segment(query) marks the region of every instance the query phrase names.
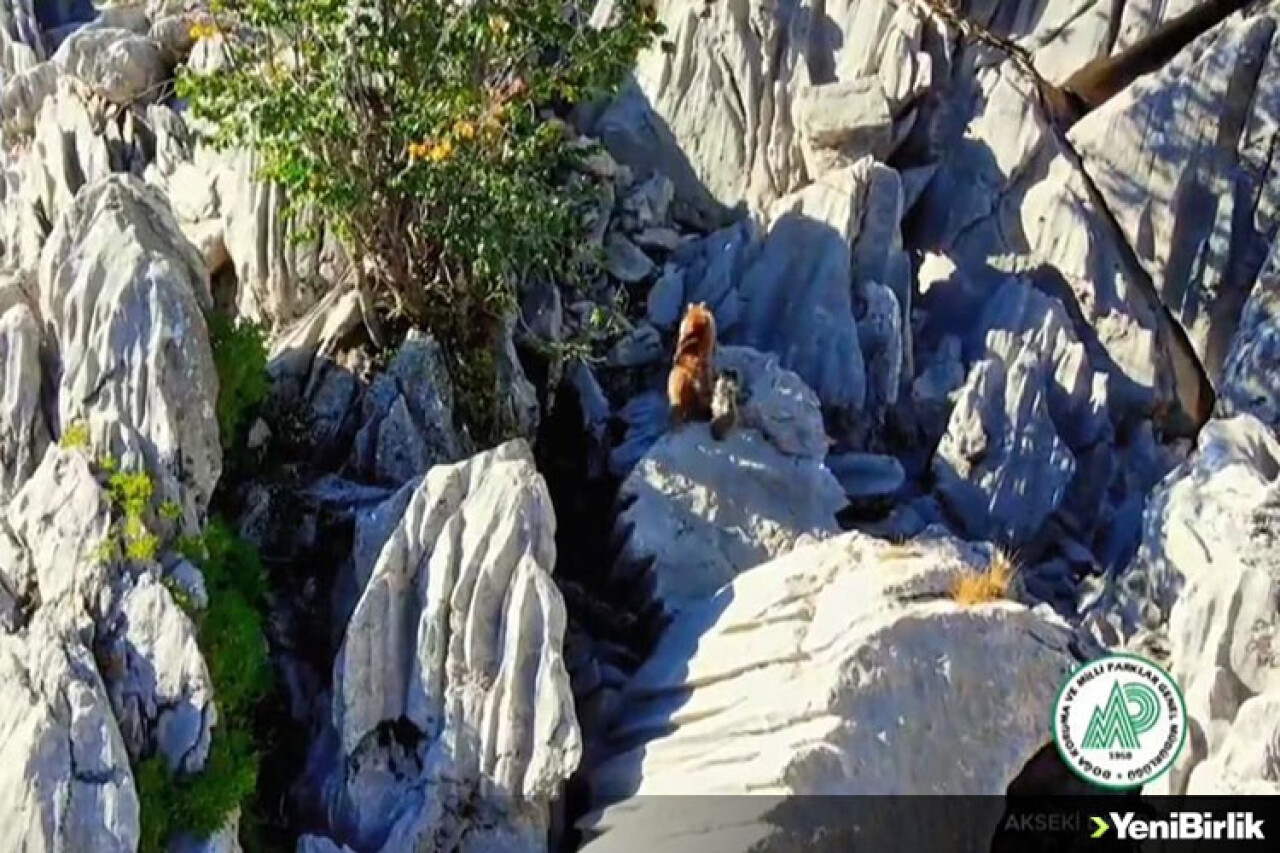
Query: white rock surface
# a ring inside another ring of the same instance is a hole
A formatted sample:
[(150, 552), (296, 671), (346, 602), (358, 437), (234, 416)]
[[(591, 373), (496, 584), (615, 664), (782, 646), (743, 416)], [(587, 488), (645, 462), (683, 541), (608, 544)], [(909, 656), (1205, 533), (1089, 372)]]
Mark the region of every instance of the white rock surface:
[(213, 706), (213, 684), (197, 643), (195, 625), (174, 600), (167, 587), (149, 575), (142, 575), (126, 594), (120, 608), (122, 627), (110, 653), (118, 655), (124, 672), (109, 685), (113, 708), (131, 754), (143, 754), (153, 740), (173, 771), (193, 772), (203, 768), (210, 744), (211, 729), (218, 718)]
[[(300, 318), (317, 303), (327, 290), (339, 281), (346, 268), (344, 260), (326, 237), (323, 224), (307, 213), (292, 221), (286, 218), (287, 196), (282, 188), (257, 180), (258, 161), (251, 152), (234, 151), (218, 158), (216, 177), (221, 203), (220, 211), (227, 251), (235, 266), (238, 284), (236, 307), (240, 314), (256, 321), (282, 326)], [(319, 236), (298, 241), (299, 228), (317, 229)]]
[(692, 423), (660, 438), (622, 484), (618, 498), (624, 507), (616, 523), (627, 539), (616, 570), (625, 577), (640, 569), (649, 571), (652, 598), (670, 613), (707, 598), (738, 575), (807, 542), (835, 534), (835, 515), (845, 504), (844, 491), (819, 458), (787, 456), (754, 429), (736, 428), (724, 441), (714, 441), (705, 423)]
[(106, 27), (92, 27), (79, 30), (63, 42), (50, 60), (63, 73), (81, 81), (95, 94), (112, 103), (126, 106), (138, 101), (156, 98), (165, 75), (159, 44), (126, 30)]
[(83, 451), (67, 450), (51, 444), (38, 468), (14, 497), (7, 508), (8, 525), (30, 560), (35, 576), (42, 608), (75, 617), (84, 612), (101, 615), (109, 608), (105, 600), (110, 573), (99, 558), (99, 550), (109, 533), (111, 525), (110, 501), (99, 486)]
[(376, 481), (398, 485), (425, 474), (433, 465), (457, 462), (464, 454), (465, 443), (454, 427), (454, 394), (441, 349), (434, 339), (421, 332), (411, 331), (384, 372), (375, 379), (366, 393), (363, 405), (364, 422), (355, 438), (355, 470)]
[[(947, 598), (960, 573), (980, 569), (989, 557), (987, 548), (932, 534), (900, 546), (857, 534), (847, 534), (801, 549), (739, 577), (711, 599), (690, 606), (669, 626), (650, 659), (627, 685), (610, 737), (614, 748), (588, 770), (595, 812), (582, 822), (589, 833), (585, 850), (746, 850), (780, 832), (764, 818), (784, 795), (1000, 793), (1047, 740), (1047, 718), (1061, 679), (1073, 666), (1069, 628), (1051, 615), (1005, 601), (964, 608)], [(840, 807), (871, 849), (937, 849), (919, 845), (929, 828), (902, 825), (842, 799)], [(757, 794), (736, 800), (741, 808), (664, 809), (662, 794)], [(989, 832), (997, 813), (969, 816)]]
[(217, 382), (202, 309), (209, 304), (208, 281), (201, 260), (179, 230), (166, 202), (155, 190), (128, 176), (112, 176), (83, 189), (65, 216), (60, 219), (43, 250), (40, 267), (40, 303), (43, 319), (51, 326), (61, 368), (58, 399), (61, 423), (86, 422), (95, 451), (112, 454), (124, 470), (147, 470), (155, 477), (158, 500), (174, 500), (185, 509), (188, 524), (194, 525), (206, 507), (221, 471), (221, 450), (214, 410)]
[(542, 840), (546, 830), (547, 804), (578, 764), (582, 745), (561, 652), (565, 623), (564, 603), (549, 575), (555, 563), (555, 522), (548, 494), (525, 443), (517, 440), (458, 464), (434, 467), (420, 483), (381, 553), (350, 622), (335, 666), (333, 719), (347, 760), (348, 790), (360, 790), (361, 763), (377, 741), (376, 727), (403, 720), (421, 734), (422, 776), (411, 783), (427, 792), (420, 808), (403, 814), (384, 850), (400, 850), (424, 832), (471, 833), (469, 844), (482, 844), (487, 831), (450, 810), (470, 796), (496, 815), (491, 834)]
[(1071, 451), (1055, 432), (1048, 405), (1048, 378), (1037, 357), (1024, 351), (1009, 366), (997, 359), (985, 359), (974, 365), (953, 409), (947, 431), (940, 443), (932, 465), (939, 495), (968, 532), (976, 536), (998, 536), (1003, 542), (1022, 543), (1034, 535), (1063, 498), (1077, 466)]
[[(1160, 790), (1180, 793), (1187, 789), (1189, 773), (1198, 792), (1227, 792), (1276, 783), (1274, 766), (1258, 764), (1260, 724), (1254, 714), (1266, 706), (1265, 697), (1280, 688), (1280, 622), (1274, 603), (1280, 594), (1276, 544), (1280, 533), (1280, 444), (1266, 426), (1248, 414), (1207, 424), (1191, 459), (1168, 476), (1148, 501), (1142, 546), (1135, 561), (1104, 587), (1088, 614), (1087, 623), (1106, 644), (1117, 644), (1153, 631), (1166, 638), (1172, 674), (1183, 688), (1197, 741)], [(1252, 762), (1242, 759), (1240, 735), (1251, 733)], [(1261, 703), (1244, 716), (1244, 709), (1254, 702)]]
[(73, 633), (58, 629), (39, 617), (24, 635), (0, 635), (0, 684), (4, 685), (4, 701), (0, 703), (0, 812), (6, 817), (0, 824), (0, 849), (20, 851), (134, 853), (139, 837), (139, 807), (125, 749), (91, 653)]
[(825, 455), (828, 443), (816, 394), (794, 373), (781, 367), (776, 356), (754, 350), (748, 347), (723, 346), (718, 348), (715, 357), (715, 368), (719, 371), (732, 370), (738, 374), (741, 400), (737, 425), (741, 428), (758, 430), (782, 454), (801, 458), (818, 459)]
[(1280, 217), (1280, 187), (1270, 140), (1280, 124), (1280, 45), (1275, 41), (1276, 11), (1259, 7), (1249, 16), (1236, 15), (1192, 44), (1159, 71), (1141, 79), (1073, 129), (1069, 137), (1126, 240), (1187, 333), (1213, 380), (1218, 378), (1248, 290), (1263, 263)]

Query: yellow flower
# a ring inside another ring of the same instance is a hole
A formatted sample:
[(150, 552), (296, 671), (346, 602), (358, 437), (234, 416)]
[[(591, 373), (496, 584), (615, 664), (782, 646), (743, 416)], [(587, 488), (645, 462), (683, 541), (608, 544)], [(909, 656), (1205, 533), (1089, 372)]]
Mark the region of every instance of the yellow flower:
[(488, 25), (491, 32), (495, 35), (502, 36), (508, 33), (510, 28), (510, 23), (507, 18), (501, 15), (491, 15), (488, 20)]
[(410, 162), (415, 162), (426, 158), (431, 147), (425, 142), (415, 142), (408, 145), (408, 155)]
[(452, 155), (454, 148), (453, 144), (448, 138), (435, 143), (426, 154), (429, 159), (436, 164), (448, 159)]
[(473, 122), (466, 120), (460, 120), (454, 124), (453, 130), (453, 134), (460, 139), (465, 140), (470, 140), (474, 138), (476, 134), (476, 128)]
[(196, 41), (212, 38), (218, 35), (218, 28), (211, 21), (205, 20), (195, 22), (191, 26), (189, 32), (190, 37)]

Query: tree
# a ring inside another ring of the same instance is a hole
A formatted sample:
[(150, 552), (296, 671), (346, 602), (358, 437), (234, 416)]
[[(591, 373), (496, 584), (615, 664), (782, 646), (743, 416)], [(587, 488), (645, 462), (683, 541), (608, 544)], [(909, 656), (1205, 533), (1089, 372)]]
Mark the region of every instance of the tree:
[(312, 209), (335, 231), (347, 252), (367, 312), (426, 327), (449, 353), (455, 376), (487, 370), (496, 330), (513, 305), (522, 276), (567, 283), (581, 273), (584, 261), (575, 199), (563, 180), (577, 152), (554, 114), (613, 93), (632, 65), (636, 54), (660, 29), (649, 6), (638, 0), (617, 0), (611, 26), (594, 29), (575, 2), (547, 0), (220, 0), (194, 34), (219, 41), (223, 59), (212, 72), (183, 71), (178, 88), (198, 118), (211, 122), (217, 143), (250, 146), (260, 154), (263, 177), (287, 188), (293, 210)]

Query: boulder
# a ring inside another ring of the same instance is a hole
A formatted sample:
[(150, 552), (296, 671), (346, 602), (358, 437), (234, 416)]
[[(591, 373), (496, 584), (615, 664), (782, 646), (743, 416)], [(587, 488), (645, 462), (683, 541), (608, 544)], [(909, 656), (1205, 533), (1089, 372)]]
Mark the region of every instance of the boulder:
[(104, 27), (92, 27), (79, 30), (65, 40), (50, 60), (62, 73), (81, 80), (94, 94), (113, 104), (128, 106), (140, 101), (157, 99), (166, 73), (159, 45), (150, 39), (124, 29)]
[(776, 356), (746, 347), (721, 346), (715, 354), (715, 368), (719, 371), (733, 370), (738, 376), (740, 396), (738, 427), (756, 430), (783, 454), (800, 458), (819, 459), (825, 455), (828, 445), (817, 397), (795, 372), (782, 368)]
[[(850, 795), (984, 794), (998, 797), (1048, 739), (1047, 724), (1060, 682), (1077, 663), (1070, 650), (1072, 631), (1051, 613), (1001, 601), (965, 607), (950, 600), (949, 591), (963, 573), (982, 570), (991, 556), (989, 548), (933, 532), (900, 546), (853, 532), (796, 550), (737, 578), (710, 599), (691, 604), (666, 630), (653, 653), (625, 688), (606, 751), (588, 769), (593, 811), (578, 824), (586, 834), (585, 851), (652, 849), (797, 849), (776, 845), (782, 832), (804, 830), (806, 813), (789, 825), (784, 798), (839, 794), (838, 821), (871, 849), (980, 849), (971, 842), (988, 840), (1002, 806), (929, 827), (884, 817), (884, 801), (863, 809)], [(708, 797), (705, 808), (663, 809), (663, 795), (696, 791), (703, 795), (758, 794), (752, 797)], [(952, 833), (968, 839), (966, 845), (935, 844)]]
[(174, 772), (193, 772), (203, 768), (208, 753), (212, 728), (217, 719), (210, 676), (197, 644), (195, 624), (176, 602), (167, 587), (150, 575), (144, 573), (125, 595), (119, 609), (121, 626), (102, 654), (120, 662), (120, 673), (110, 680), (109, 692), (120, 729), (132, 756), (149, 754), (152, 743)]
[[(218, 169), (213, 172), (221, 202), (220, 212), (227, 252), (235, 268), (238, 287), (235, 303), (239, 314), (249, 319), (281, 328), (301, 318), (346, 275), (347, 262), (335, 239), (313, 214), (305, 210), (290, 218), (287, 193), (276, 185), (258, 180), (258, 157), (250, 151), (237, 149), (218, 156)], [(306, 240), (297, 235), (308, 232)]]
[[(20, 197), (23, 204), (37, 205), (49, 224), (56, 225), (62, 214), (69, 209), (75, 196), (86, 184), (107, 177), (113, 170), (114, 165), (108, 140), (102, 131), (103, 111), (101, 105), (91, 104), (67, 79), (60, 79), (49, 97), (44, 100), (38, 112), (31, 152), (22, 162), (22, 185)], [(17, 260), (23, 269), (33, 271), (39, 260), (39, 244), (31, 254), (24, 250)]]
[(162, 195), (134, 178), (119, 174), (85, 187), (54, 229), (42, 252), (39, 275), (41, 316), (50, 327), (60, 366), (58, 409), (61, 424), (86, 423), (96, 452), (113, 456), (123, 470), (147, 470), (155, 480), (158, 501), (173, 500), (184, 508), (186, 523), (193, 528), (203, 513), (221, 472), (221, 450), (214, 408), (218, 383), (202, 309), (211, 303), (203, 262), (182, 235)]
[[(1105, 645), (1120, 645), (1144, 629), (1156, 629), (1167, 622), (1188, 578), (1215, 573), (1205, 543), (1224, 548), (1223, 558), (1230, 567), (1238, 561), (1236, 548), (1245, 548), (1258, 532), (1250, 526), (1250, 515), (1264, 503), (1273, 484), (1280, 476), (1280, 443), (1261, 422), (1248, 414), (1211, 421), (1202, 431), (1192, 455), (1164, 478), (1146, 500), (1141, 547), (1135, 559), (1110, 578), (1089, 604), (1086, 622)], [(1221, 575), (1224, 584), (1236, 583), (1237, 571)]]
[[(756, 429), (740, 423), (722, 442), (713, 439), (706, 423), (690, 423), (660, 437), (622, 483), (618, 497), (624, 508), (616, 520), (619, 533), (625, 540), (616, 572), (624, 578), (647, 569), (652, 598), (668, 613), (708, 598), (739, 574), (787, 552), (803, 542), (828, 537), (836, 532), (835, 514), (845, 505), (843, 489), (821, 462), (825, 447), (816, 455), (788, 455), (774, 440), (795, 450), (816, 451), (813, 428), (796, 433), (793, 419), (806, 418), (811, 425), (821, 423), (812, 393), (787, 396), (805, 386), (787, 376), (762, 387), (769, 396), (755, 407)], [(753, 389), (756, 383), (748, 373), (745, 386)]]
[[(364, 833), (362, 844), (390, 851), (415, 848), (427, 834), (468, 835), (465, 847), (518, 838), (531, 849), (545, 844), (549, 802), (576, 767), (582, 746), (561, 651), (565, 626), (564, 604), (550, 574), (555, 562), (555, 523), (549, 496), (526, 443), (517, 440), (455, 465), (436, 465), (420, 483), (385, 544), (350, 621), (335, 664), (333, 720), (343, 755), (344, 789)], [(380, 732), (390, 725), (407, 727), (413, 736), (388, 741)], [(395, 777), (388, 782), (376, 782), (373, 774)], [(410, 788), (419, 793), (404, 804)], [(389, 799), (377, 791), (400, 792)]]
[(846, 453), (827, 457), (826, 464), (843, 488), (847, 497), (856, 499), (891, 496), (902, 488), (907, 479), (902, 464), (894, 457), (864, 453)]
[(7, 508), (8, 527), (28, 558), (35, 577), (42, 610), (56, 611), (68, 616), (78, 616), (82, 613), (101, 614), (109, 609), (107, 598), (110, 573), (99, 558), (100, 550), (110, 533), (112, 522), (110, 501), (96, 479), (84, 452), (50, 445), (37, 469), (12, 499)]
[(808, 174), (817, 178), (841, 164), (851, 164), (869, 154), (882, 159), (888, 154), (893, 135), (893, 117), (878, 76), (864, 76), (838, 82), (801, 87), (796, 94), (794, 109)]
[(899, 137), (915, 118), (910, 104), (932, 81), (934, 64), (924, 49), (922, 17), (913, 7), (874, 0), (841, 0), (820, 10), (751, 0), (707, 5), (703, 0), (676, 0), (657, 7), (667, 35), (640, 55), (633, 80), (598, 120), (595, 130), (614, 156), (645, 174), (656, 170), (674, 182), (677, 215), (710, 227), (743, 202), (752, 213), (764, 213), (775, 200), (799, 189), (835, 164), (823, 160), (811, 165), (806, 162), (806, 130), (825, 144), (850, 144), (850, 157)]

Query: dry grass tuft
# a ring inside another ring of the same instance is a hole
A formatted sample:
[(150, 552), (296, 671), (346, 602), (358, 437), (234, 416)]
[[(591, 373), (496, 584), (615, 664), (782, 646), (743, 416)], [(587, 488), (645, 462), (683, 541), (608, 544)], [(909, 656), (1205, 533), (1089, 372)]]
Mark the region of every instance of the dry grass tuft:
[(961, 575), (952, 589), (951, 597), (957, 603), (964, 606), (974, 606), (980, 604), (1009, 598), (1009, 593), (1012, 582), (1018, 571), (1018, 567), (1012, 555), (1000, 548), (995, 548), (990, 561), (983, 571), (975, 574), (966, 572)]

